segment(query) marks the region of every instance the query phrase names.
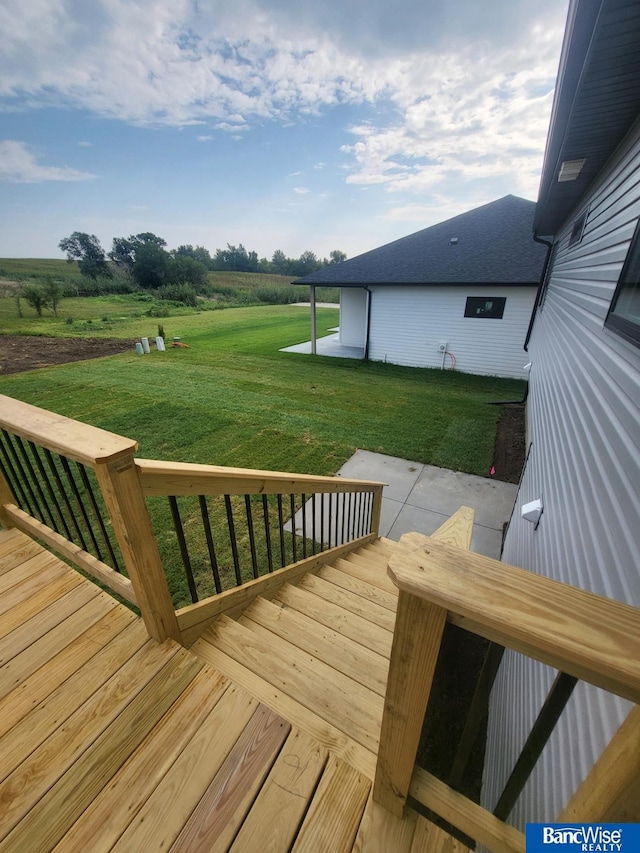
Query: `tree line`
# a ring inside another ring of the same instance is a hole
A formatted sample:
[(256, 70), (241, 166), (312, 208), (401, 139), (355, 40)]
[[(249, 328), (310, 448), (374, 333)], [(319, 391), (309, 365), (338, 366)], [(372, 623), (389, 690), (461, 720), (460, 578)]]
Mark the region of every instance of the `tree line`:
[(227, 244), (226, 249), (217, 249), (213, 257), (204, 246), (182, 245), (175, 250), (167, 251), (165, 240), (150, 232), (114, 238), (111, 250), (107, 255), (96, 236), (81, 232), (75, 232), (60, 241), (59, 248), (66, 253), (68, 262), (77, 262), (81, 274), (95, 280), (101, 277), (112, 278), (115, 270), (131, 278), (141, 289), (154, 289), (189, 286), (197, 290), (205, 285), (208, 270), (254, 272), (302, 277), (324, 267), (346, 260), (346, 254), (339, 250), (331, 251), (329, 258), (320, 259), (311, 251), (304, 251), (299, 258), (289, 258), (280, 249), (274, 252), (271, 259), (259, 258), (255, 251), (249, 251), (241, 244), (234, 246)]

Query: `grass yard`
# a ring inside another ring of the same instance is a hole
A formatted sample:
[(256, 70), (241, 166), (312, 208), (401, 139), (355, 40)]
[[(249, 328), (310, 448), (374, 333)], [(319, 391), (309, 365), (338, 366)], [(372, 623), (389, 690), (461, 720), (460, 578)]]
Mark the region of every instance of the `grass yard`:
[[(496, 424), (502, 407), (486, 405), (489, 400), (519, 398), (524, 390), (521, 382), (432, 370), (404, 368), (387, 364), (280, 353), (278, 348), (309, 340), (309, 310), (298, 306), (264, 306), (180, 315), (162, 319), (168, 341), (176, 334), (190, 347), (140, 357), (134, 353), (134, 341), (142, 335), (156, 337), (158, 320), (121, 311), (108, 334), (131, 340), (131, 353), (0, 377), (0, 392), (138, 440), (140, 457), (332, 475), (359, 448), (486, 476), (492, 461)], [(163, 557), (176, 548), (169, 541), (170, 519), (165, 501), (152, 507), (155, 529), (165, 531), (166, 542), (161, 542)], [(176, 606), (188, 600), (181, 568), (168, 573)], [(322, 308), (317, 311), (319, 335), (338, 323), (338, 309)], [(67, 335), (67, 323), (47, 317), (48, 334)], [(45, 326), (35, 321), (30, 328), (44, 334)], [(95, 309), (98, 299), (81, 300)], [(172, 555), (164, 565), (175, 563)]]

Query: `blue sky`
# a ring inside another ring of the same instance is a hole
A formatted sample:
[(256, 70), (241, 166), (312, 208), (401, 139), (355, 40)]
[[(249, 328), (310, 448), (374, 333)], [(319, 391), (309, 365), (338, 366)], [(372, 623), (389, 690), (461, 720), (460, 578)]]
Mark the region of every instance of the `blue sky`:
[(231, 0), (0, 0), (0, 257), (63, 257), (57, 242), (75, 230), (96, 234), (107, 251), (113, 238), (150, 230), (165, 239), (170, 249), (189, 242), (212, 250), (239, 243), (267, 258), (277, 249), (296, 257), (309, 248), (321, 257), (338, 248), (350, 257), (507, 194), (536, 198), (567, 6), (563, 0), (398, 0), (383, 0)]

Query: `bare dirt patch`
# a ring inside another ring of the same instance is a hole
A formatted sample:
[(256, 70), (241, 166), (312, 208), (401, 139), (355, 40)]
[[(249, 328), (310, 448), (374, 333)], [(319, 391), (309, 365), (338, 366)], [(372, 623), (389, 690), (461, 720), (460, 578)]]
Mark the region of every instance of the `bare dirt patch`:
[(525, 415), (525, 404), (506, 404), (498, 421), (494, 450), (494, 457), (493, 466), (495, 470), (493, 477), (498, 480), (518, 484), (525, 463), (525, 442), (526, 438)]
[(72, 362), (93, 359), (133, 350), (133, 345), (130, 341), (119, 339), (52, 338), (48, 337), (1, 335), (0, 340), (0, 375), (13, 374)]

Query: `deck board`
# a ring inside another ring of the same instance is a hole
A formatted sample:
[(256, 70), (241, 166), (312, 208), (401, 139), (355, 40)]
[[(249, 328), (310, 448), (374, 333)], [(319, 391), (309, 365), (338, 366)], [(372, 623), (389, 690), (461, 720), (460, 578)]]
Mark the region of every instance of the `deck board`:
[[(273, 601), (256, 600), (239, 623), (223, 619), (220, 625), (229, 632), (221, 650), (200, 639), (190, 651), (169, 640), (161, 645), (149, 639), (141, 619), (19, 532), (0, 531), (0, 704), (0, 851), (105, 852), (111, 850), (233, 851), (240, 853), (324, 850), (367, 853), (461, 851), (448, 836), (411, 812), (399, 822), (370, 801), (391, 634), (381, 623), (393, 616), (386, 582), (371, 583), (360, 563), (354, 570), (331, 569), (304, 588), (284, 587)], [(367, 546), (358, 559), (382, 574), (387, 549)], [(254, 671), (239, 660), (230, 638), (254, 659)], [(276, 660), (274, 684), (264, 677), (266, 660)]]

